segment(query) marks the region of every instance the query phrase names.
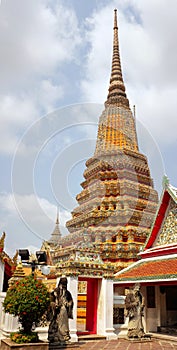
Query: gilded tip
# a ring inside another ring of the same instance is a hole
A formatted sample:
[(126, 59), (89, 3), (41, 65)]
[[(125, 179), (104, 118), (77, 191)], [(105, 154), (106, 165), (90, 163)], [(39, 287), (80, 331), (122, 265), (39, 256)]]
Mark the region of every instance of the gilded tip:
[(117, 9), (114, 9), (114, 28), (117, 28)]
[(59, 208), (57, 206), (57, 213), (56, 224), (59, 224)]

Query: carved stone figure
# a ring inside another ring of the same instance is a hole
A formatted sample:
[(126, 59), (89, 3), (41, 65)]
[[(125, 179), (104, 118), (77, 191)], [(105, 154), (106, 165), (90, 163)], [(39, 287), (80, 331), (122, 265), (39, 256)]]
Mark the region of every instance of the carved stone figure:
[(129, 316), (128, 331), (128, 338), (139, 338), (144, 337), (145, 334), (142, 322), (142, 319), (144, 307), (144, 298), (141, 293), (140, 291), (140, 287), (138, 284), (131, 290), (130, 290), (126, 297), (125, 301), (125, 305), (127, 313), (128, 318)]
[(67, 278), (63, 277), (61, 277), (59, 282), (58, 287), (54, 289), (54, 290), (51, 294), (50, 312), (50, 316), (49, 317), (50, 321), (48, 333), (48, 339), (50, 343), (57, 342), (62, 343), (66, 342), (70, 340), (69, 327), (69, 318), (73, 318), (73, 299), (71, 294), (67, 289)]

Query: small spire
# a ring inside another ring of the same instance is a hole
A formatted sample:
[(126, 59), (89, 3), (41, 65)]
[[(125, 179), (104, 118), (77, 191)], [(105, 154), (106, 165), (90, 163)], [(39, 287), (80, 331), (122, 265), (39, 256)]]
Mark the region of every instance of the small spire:
[(59, 226), (59, 209), (57, 206), (57, 212), (56, 225), (53, 232), (52, 232), (50, 240), (48, 242), (49, 244), (53, 244), (55, 245), (59, 244), (61, 238), (61, 234)]
[(129, 102), (126, 95), (124, 83), (122, 75), (121, 64), (120, 60), (119, 47), (118, 35), (117, 16), (117, 9), (115, 9), (114, 12), (114, 26), (113, 30), (114, 30), (113, 43), (113, 47), (112, 68), (110, 81), (109, 90), (107, 100), (104, 105), (118, 105), (116, 106), (123, 105), (129, 108)]
[(137, 106), (133, 105), (133, 115), (135, 119), (136, 117), (136, 107)]
[(25, 276), (25, 272), (21, 261), (19, 261), (15, 270), (11, 278), (9, 279), (8, 284), (10, 286), (14, 284), (16, 282), (22, 278), (26, 277)]
[(57, 212), (56, 225), (59, 225), (59, 208), (57, 206)]

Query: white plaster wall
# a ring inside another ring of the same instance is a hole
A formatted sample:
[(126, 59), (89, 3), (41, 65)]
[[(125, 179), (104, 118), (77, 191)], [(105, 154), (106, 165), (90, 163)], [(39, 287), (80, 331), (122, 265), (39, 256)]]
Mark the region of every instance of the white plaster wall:
[(78, 340), (77, 333), (77, 303), (78, 285), (78, 278), (76, 277), (67, 277), (68, 283), (67, 289), (69, 290), (72, 296), (74, 304), (73, 311), (73, 319), (69, 319), (69, 325), (71, 340), (72, 341), (74, 342)]
[(9, 336), (10, 333), (14, 331), (17, 331), (20, 325), (18, 322), (18, 318), (13, 316), (14, 315), (7, 314), (9, 313), (4, 313), (2, 304), (6, 295), (6, 293), (1, 292), (0, 295), (0, 337), (3, 338)]
[(105, 335), (107, 339), (117, 339), (113, 325), (113, 281), (108, 279), (103, 278), (100, 283), (99, 286), (98, 300), (97, 319), (97, 333), (101, 335)]
[(2, 328), (4, 327), (5, 321), (5, 313), (3, 311), (3, 306), (2, 304), (6, 295), (6, 293), (1, 292), (0, 295), (0, 335), (2, 338)]
[(156, 308), (148, 308), (146, 312), (146, 332), (157, 332), (157, 312)]
[[(114, 285), (113, 305), (114, 308), (114, 304), (115, 305), (119, 307), (124, 309), (125, 307), (125, 287), (123, 286), (118, 286)], [(128, 317), (124, 317), (124, 324), (114, 324), (113, 326), (115, 330), (115, 332), (119, 338), (124, 338), (127, 336), (128, 326)]]
[(104, 310), (104, 296), (102, 282), (101, 278), (98, 282), (98, 300), (97, 317), (97, 333), (100, 334), (101, 334), (102, 330), (103, 330), (105, 325), (105, 321), (103, 316)]
[(146, 288), (145, 286), (141, 286), (140, 292), (141, 291), (143, 298), (144, 296), (144, 301), (145, 305), (143, 314), (142, 318), (142, 322), (145, 334), (146, 332), (147, 334), (147, 299)]
[(0, 259), (0, 292), (4, 291), (3, 290), (4, 275), (4, 265)]

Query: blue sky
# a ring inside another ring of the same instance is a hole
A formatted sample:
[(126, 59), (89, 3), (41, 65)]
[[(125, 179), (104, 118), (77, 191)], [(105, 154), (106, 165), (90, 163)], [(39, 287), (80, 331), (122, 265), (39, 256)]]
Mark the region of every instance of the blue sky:
[(17, 248), (39, 248), (43, 240), (49, 238), (54, 226), (58, 205), (60, 212), (61, 233), (66, 234), (65, 221), (70, 218), (70, 213), (76, 205), (75, 196), (81, 189), (80, 184), (83, 180), (84, 162), (93, 155), (97, 130), (97, 124), (108, 90), (112, 57), (113, 13), (114, 8), (118, 8), (119, 39), (123, 74), (127, 93), (131, 106), (136, 105), (137, 131), (141, 151), (148, 156), (151, 174), (154, 179), (155, 186), (160, 194), (163, 173), (166, 173), (173, 185), (177, 186), (176, 176), (177, 172), (176, 150), (177, 146), (177, 120), (176, 116), (177, 104), (177, 51), (176, 30), (177, 4), (175, 0), (162, 0), (116, 0), (112, 1), (50, 0), (32, 0), (28, 2), (21, 0), (2, 0), (0, 8), (0, 45), (1, 49), (0, 62), (1, 77), (0, 82), (0, 118), (1, 122), (0, 135), (0, 162), (1, 166), (0, 183), (0, 229), (7, 232), (6, 251), (13, 254)]

